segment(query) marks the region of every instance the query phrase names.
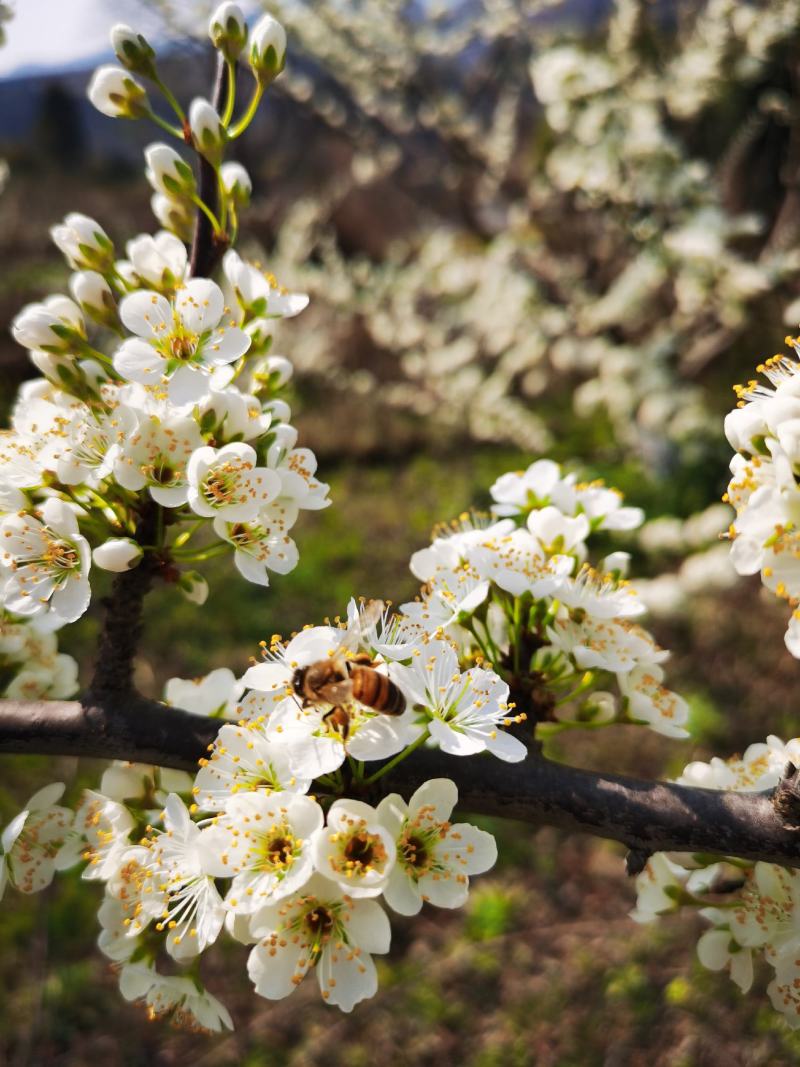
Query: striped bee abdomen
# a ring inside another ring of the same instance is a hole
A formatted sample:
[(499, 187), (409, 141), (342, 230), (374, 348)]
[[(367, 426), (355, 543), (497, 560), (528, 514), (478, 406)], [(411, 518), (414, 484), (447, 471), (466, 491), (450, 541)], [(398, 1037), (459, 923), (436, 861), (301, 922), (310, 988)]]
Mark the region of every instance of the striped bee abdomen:
[(383, 674), (371, 668), (353, 664), (350, 668), (353, 698), (368, 707), (389, 715), (399, 715), (404, 712), (406, 705), (405, 697), (399, 687)]

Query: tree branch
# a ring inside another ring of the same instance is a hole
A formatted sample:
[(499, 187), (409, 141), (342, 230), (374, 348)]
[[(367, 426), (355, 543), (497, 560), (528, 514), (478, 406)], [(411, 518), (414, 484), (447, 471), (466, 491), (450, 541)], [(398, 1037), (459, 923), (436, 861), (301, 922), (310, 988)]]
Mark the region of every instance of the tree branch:
[[(450, 777), (460, 790), (459, 808), (473, 813), (517, 819), (536, 825), (546, 824), (618, 841), (639, 855), (660, 851), (701, 852), (800, 867), (800, 834), (786, 827), (770, 793), (723, 792), (580, 770), (534, 756), (513, 766), (488, 756), (454, 758), (432, 750), (420, 750), (363, 795), (371, 802), (393, 790), (407, 796), (432, 777)], [(0, 701), (0, 754), (27, 753), (113, 758), (194, 770), (215, 737), (221, 722), (164, 705), (131, 693), (87, 703), (50, 701), (30, 702)]]
[[(141, 634), (143, 601), (150, 588), (159, 564), (157, 557), (151, 550), (146, 550), (137, 567), (115, 576), (110, 594), (103, 602), (105, 617), (99, 641), (97, 657), (87, 699), (89, 703), (103, 695), (129, 694), (133, 688), (133, 671), (135, 654)], [(138, 544), (150, 545), (155, 541), (160, 507), (148, 497), (143, 506), (134, 536)]]
[[(198, 209), (189, 264), (189, 277), (210, 277), (225, 250), (227, 239), (222, 235), (215, 234), (211, 222), (204, 212)], [(217, 176), (214, 167), (202, 156), (198, 154), (199, 170), (198, 195), (214, 215), (218, 215), (219, 200)], [(218, 114), (222, 112), (226, 93), (228, 72), (224, 56), (220, 51), (217, 56), (217, 64), (215, 82), (211, 102)]]

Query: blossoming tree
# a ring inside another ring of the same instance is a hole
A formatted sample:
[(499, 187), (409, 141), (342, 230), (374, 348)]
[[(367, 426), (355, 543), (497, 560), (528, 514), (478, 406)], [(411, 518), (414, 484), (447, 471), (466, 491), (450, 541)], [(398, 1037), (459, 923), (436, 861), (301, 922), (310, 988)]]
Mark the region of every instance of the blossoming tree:
[[(197, 959), (225, 935), (247, 946), (247, 970), (257, 995), (280, 1000), (313, 972), (323, 999), (347, 1012), (378, 989), (373, 955), (389, 951), (392, 913), (414, 917), (423, 907), (456, 908), (466, 901), (472, 877), (492, 868), (498, 852), (492, 835), (453, 816), (456, 809), (579, 830), (622, 842), (639, 890), (638, 922), (681, 908), (699, 909), (710, 925), (697, 947), (702, 962), (749, 988), (755, 954), (775, 970), (769, 997), (793, 1027), (800, 1021), (800, 925), (794, 913), (800, 863), (800, 739), (752, 744), (741, 758), (689, 764), (675, 783), (588, 772), (544, 758), (540, 742), (554, 733), (629, 724), (673, 738), (687, 737), (687, 704), (664, 684), (664, 652), (639, 620), (644, 611), (623, 551), (599, 552), (597, 542), (638, 527), (644, 515), (600, 482), (583, 482), (546, 458), (496, 479), (490, 516), (469, 515), (439, 530), (410, 560), (421, 594), (394, 612), (384, 602), (351, 600), (342, 619), (262, 641), (263, 655), (240, 679), (224, 667), (199, 680), (171, 679), (163, 703), (143, 698), (132, 685), (143, 600), (156, 581), (202, 605), (209, 590), (198, 568), (212, 556), (229, 556), (242, 579), (267, 587), (299, 563), (292, 532), (302, 512), (330, 504), (312, 452), (300, 446), (283, 393), (293, 364), (270, 350), (273, 322), (302, 312), (307, 302), (233, 249), (250, 188), (248, 174), (224, 152), (246, 129), (286, 58), (282, 25), (267, 15), (249, 31), (239, 7), (224, 2), (211, 18), (209, 32), (219, 57), (213, 101), (194, 99), (187, 112), (159, 75), (154, 50), (126, 25), (111, 31), (119, 65), (98, 69), (88, 91), (93, 104), (110, 116), (153, 121), (196, 158), (196, 172), (177, 148), (157, 142), (145, 152), (159, 232), (130, 239), (123, 260), (98, 222), (73, 213), (51, 232), (73, 271), (70, 292), (22, 309), (12, 329), (42, 376), (23, 386), (0, 446), (0, 577), (2, 590), (0, 752), (98, 756), (111, 760), (98, 786), (64, 805), (61, 782), (40, 789), (2, 832), (0, 887), (33, 894), (49, 885), (58, 870), (80, 866), (84, 880), (102, 882), (99, 947), (116, 965), (121, 994), (183, 1023), (213, 1031), (233, 1025), (228, 1010), (198, 979)], [(755, 573), (793, 608), (786, 646), (800, 657), (796, 474), (800, 468), (797, 360), (781, 355), (762, 365), (771, 385), (748, 384), (725, 427), (732, 445), (733, 560), (742, 573)], [(57, 650), (56, 631), (85, 614), (102, 570), (114, 573), (93, 675), (79, 699), (76, 664)], [(142, 78), (166, 99), (174, 120), (152, 110)], [(250, 97), (242, 108), (238, 98), (240, 65), (251, 73)]]

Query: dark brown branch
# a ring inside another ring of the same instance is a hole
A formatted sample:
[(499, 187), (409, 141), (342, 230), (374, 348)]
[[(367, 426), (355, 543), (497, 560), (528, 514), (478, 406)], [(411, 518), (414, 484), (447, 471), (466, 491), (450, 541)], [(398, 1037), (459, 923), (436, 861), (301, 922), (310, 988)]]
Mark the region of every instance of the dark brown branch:
[[(105, 618), (98, 645), (97, 658), (87, 700), (91, 702), (102, 694), (124, 694), (132, 691), (134, 658), (141, 634), (143, 601), (150, 588), (159, 564), (154, 552), (146, 550), (138, 566), (132, 570), (116, 575), (109, 597), (104, 600)], [(152, 545), (156, 538), (160, 506), (148, 498), (143, 505), (134, 537), (138, 544)]]
[[(227, 244), (226, 238), (222, 235), (215, 234), (211, 222), (204, 212), (198, 209), (195, 229), (190, 256), (189, 269), (190, 276), (210, 277), (219, 262)], [(202, 156), (198, 155), (199, 163), (198, 195), (214, 215), (218, 215), (219, 204), (218, 187), (216, 172), (209, 162)], [(221, 52), (217, 55), (217, 66), (215, 82), (211, 103), (219, 115), (222, 111), (227, 90), (228, 67)]]
[[(419, 751), (364, 795), (372, 801), (392, 790), (408, 796), (420, 785), (432, 777), (448, 777), (456, 781), (463, 811), (522, 820), (535, 825), (546, 824), (619, 841), (636, 854), (666, 851), (711, 853), (800, 867), (800, 835), (786, 828), (772, 801), (772, 793), (740, 793), (715, 791), (590, 772), (533, 757), (512, 766), (490, 757), (452, 758), (433, 750)], [(193, 770), (213, 740), (221, 723), (130, 694), (83, 706), (78, 702), (0, 702), (0, 753), (56, 754), (132, 760)]]

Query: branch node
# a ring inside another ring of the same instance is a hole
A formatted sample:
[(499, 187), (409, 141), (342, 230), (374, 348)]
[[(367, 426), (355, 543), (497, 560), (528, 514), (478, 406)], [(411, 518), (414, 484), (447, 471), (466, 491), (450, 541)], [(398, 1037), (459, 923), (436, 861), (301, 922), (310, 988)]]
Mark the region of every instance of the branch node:
[(790, 761), (784, 769), (783, 775), (773, 794), (772, 801), (775, 810), (786, 829), (797, 831), (800, 830), (800, 775), (797, 767)]
[(631, 848), (625, 857), (626, 873), (629, 877), (636, 877), (644, 871), (648, 861), (653, 853), (645, 849)]

